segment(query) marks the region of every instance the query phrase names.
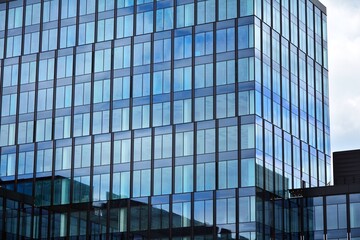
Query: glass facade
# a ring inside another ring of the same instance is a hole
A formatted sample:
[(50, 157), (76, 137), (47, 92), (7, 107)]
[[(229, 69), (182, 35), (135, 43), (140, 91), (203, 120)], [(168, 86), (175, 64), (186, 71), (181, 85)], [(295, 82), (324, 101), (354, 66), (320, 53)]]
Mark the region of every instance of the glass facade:
[[(5, 240), (21, 236), (38, 239), (69, 237), (73, 239), (101, 238), (120, 239), (265, 239), (291, 235), (296, 225), (287, 217), (291, 208), (286, 208), (273, 199), (288, 199), (288, 189), (324, 186), (331, 182), (326, 8), (316, 0), (42, 0), (15, 0), (0, 4), (0, 155), (0, 175), (2, 188), (32, 197), (34, 202), (16, 214), (24, 217), (11, 218), (4, 199), (0, 229)], [(329, 206), (338, 210), (340, 218), (342, 205)]]

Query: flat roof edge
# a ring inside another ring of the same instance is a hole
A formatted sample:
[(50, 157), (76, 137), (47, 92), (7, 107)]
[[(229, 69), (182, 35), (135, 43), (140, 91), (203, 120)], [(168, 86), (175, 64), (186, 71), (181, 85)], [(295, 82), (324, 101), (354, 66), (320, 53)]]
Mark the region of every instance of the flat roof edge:
[(319, 8), (320, 10), (326, 14), (327, 14), (327, 10), (325, 6), (326, 5), (324, 5), (318, 0), (310, 0), (313, 4)]

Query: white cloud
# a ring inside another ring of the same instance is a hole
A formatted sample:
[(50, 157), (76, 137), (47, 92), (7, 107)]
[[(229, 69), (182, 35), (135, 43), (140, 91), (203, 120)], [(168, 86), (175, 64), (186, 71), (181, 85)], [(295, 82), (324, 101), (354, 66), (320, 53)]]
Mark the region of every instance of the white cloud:
[(328, 27), (329, 57), (330, 102), (331, 124), (331, 132), (332, 150), (335, 151), (350, 149), (356, 149), (360, 148), (360, 78), (358, 72), (360, 69), (360, 1), (356, 0), (322, 0), (323, 4), (327, 7)]

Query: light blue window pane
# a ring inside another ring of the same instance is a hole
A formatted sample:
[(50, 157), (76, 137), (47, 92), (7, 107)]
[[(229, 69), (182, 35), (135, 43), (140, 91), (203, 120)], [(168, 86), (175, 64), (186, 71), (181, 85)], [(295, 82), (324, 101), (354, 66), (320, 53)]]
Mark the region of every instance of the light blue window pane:
[(154, 41), (154, 61), (155, 63), (160, 62), (164, 61), (163, 60), (164, 49), (163, 46), (163, 40), (157, 40), (159, 41)]
[(163, 18), (164, 13), (164, 9), (158, 9), (156, 12), (156, 31), (160, 31), (164, 29), (164, 18), (163, 20), (164, 16)]
[(137, 66), (142, 64), (143, 56), (143, 44), (135, 44), (134, 49), (134, 66)]
[(149, 33), (153, 32), (153, 11), (148, 11), (150, 12), (145, 12), (144, 15), (144, 33)]
[(183, 37), (176, 37), (174, 41), (174, 57), (175, 59), (179, 59), (183, 58), (184, 54), (184, 46)]
[(194, 4), (186, 4), (185, 7), (185, 26), (190, 26), (194, 24)]
[(188, 58), (192, 56), (192, 36), (190, 35), (186, 36), (185, 35), (184, 44), (184, 49), (185, 51), (184, 58)]
[(170, 8), (166, 8), (164, 11), (164, 30), (171, 29), (173, 28), (173, 9), (172, 7)]
[(136, 128), (141, 128), (142, 111), (142, 107), (140, 106), (141, 107), (137, 106), (139, 107), (133, 107), (133, 116), (132, 120), (133, 118), (132, 124), (134, 125), (131, 127)]
[(186, 165), (188, 166), (184, 166), (184, 188), (184, 192), (189, 192), (193, 191), (193, 166), (191, 165)]
[(217, 52), (225, 52), (226, 50), (227, 39), (226, 34), (226, 29), (221, 29), (223, 30), (217, 30), (216, 34), (217, 46), (216, 45)]
[(153, 91), (154, 95), (157, 94), (161, 94), (163, 91), (163, 76), (162, 72), (154, 72), (153, 79)]
[(177, 6), (177, 26), (178, 28), (183, 27), (185, 26), (185, 22), (184, 17), (185, 19), (184, 5), (181, 5)]
[(350, 220), (351, 228), (356, 228), (360, 227), (360, 215), (357, 213), (360, 213), (360, 203), (350, 203)]

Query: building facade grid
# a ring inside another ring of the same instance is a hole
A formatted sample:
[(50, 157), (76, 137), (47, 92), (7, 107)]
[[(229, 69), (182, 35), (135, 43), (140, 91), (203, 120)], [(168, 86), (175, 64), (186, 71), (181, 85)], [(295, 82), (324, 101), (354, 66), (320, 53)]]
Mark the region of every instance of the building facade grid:
[[(14, 225), (1, 224), (4, 233), (36, 238), (107, 236), (115, 238), (206, 238), (267, 238), (290, 232), (290, 224), (283, 208), (280, 215), (267, 216), (269, 208), (275, 214), (277, 205), (270, 199), (288, 197), (287, 189), (324, 186), (331, 182), (326, 11), (319, 1), (217, 0), (165, 0), (161, 1), (137, 0), (83, 0), (21, 1), (17, 0), (0, 4), (1, 135), (0, 139), (2, 187), (34, 197), (35, 205), (25, 209), (24, 220), (16, 219)], [(24, 222), (37, 227), (25, 229), (20, 226)]]

